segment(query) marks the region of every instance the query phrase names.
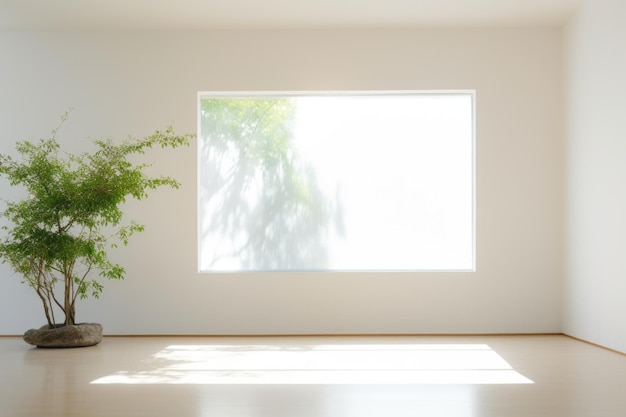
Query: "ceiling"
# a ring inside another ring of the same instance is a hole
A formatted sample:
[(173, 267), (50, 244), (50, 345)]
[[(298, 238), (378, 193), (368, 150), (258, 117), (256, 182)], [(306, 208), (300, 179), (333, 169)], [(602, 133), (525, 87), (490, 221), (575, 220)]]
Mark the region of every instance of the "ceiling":
[(559, 26), (565, 23), (581, 0), (103, 0), (99, 1), (79, 0), (0, 0), (0, 30), (172, 30), (237, 29), (334, 28), (438, 27), (517, 26)]

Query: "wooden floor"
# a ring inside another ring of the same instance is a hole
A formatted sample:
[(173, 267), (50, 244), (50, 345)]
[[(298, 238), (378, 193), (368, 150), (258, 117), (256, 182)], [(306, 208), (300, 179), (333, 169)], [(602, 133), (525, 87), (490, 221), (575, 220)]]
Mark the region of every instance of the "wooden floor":
[(0, 337), (0, 417), (110, 417), (114, 416), (179, 417), (417, 417), (626, 417), (626, 356), (563, 336), (546, 336), (461, 336), (432, 337), (420, 336), (361, 337), (106, 337), (99, 346), (76, 349), (39, 349), (28, 346), (20, 338)]

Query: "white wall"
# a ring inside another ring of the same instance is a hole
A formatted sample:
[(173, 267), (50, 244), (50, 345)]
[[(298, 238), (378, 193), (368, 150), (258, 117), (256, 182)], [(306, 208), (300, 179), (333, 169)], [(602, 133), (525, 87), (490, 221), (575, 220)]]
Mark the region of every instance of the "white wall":
[[(16, 139), (46, 137), (66, 108), (76, 108), (63, 131), (70, 148), (85, 148), (84, 137), (144, 135), (172, 123), (178, 132), (196, 131), (196, 91), (224, 90), (477, 89), (477, 271), (473, 273), (371, 273), (197, 274), (196, 265), (195, 147), (157, 157), (158, 169), (183, 181), (181, 191), (158, 191), (147, 201), (129, 204), (127, 214), (147, 224), (146, 232), (134, 239), (127, 251), (116, 255), (128, 270), (126, 282), (107, 282), (102, 300), (79, 304), (78, 320), (102, 322), (108, 334), (260, 334), (543, 332), (561, 332), (563, 201), (562, 37), (559, 29), (519, 29), (447, 30), (204, 32), (176, 33), (0, 33), (0, 139), (0, 152), (10, 151)], [(44, 322), (38, 301), (5, 266), (0, 266), (0, 334), (17, 334)], [(1, 196), (11, 196), (13, 191), (1, 184)]]
[(626, 27), (623, 22), (626, 17), (626, 3), (621, 0), (595, 0), (584, 2), (566, 32), (568, 80), (568, 181), (567, 272), (565, 285), (564, 331), (573, 336), (626, 352), (626, 109)]

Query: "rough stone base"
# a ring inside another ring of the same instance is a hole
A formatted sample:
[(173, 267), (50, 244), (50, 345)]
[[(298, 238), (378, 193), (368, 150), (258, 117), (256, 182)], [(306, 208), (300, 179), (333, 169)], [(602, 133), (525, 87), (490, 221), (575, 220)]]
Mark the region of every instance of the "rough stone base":
[(80, 323), (80, 324), (50, 328), (47, 324), (38, 329), (31, 329), (26, 332), (23, 337), (25, 342), (38, 347), (56, 348), (83, 347), (92, 346), (101, 342), (102, 338), (102, 326), (97, 323)]

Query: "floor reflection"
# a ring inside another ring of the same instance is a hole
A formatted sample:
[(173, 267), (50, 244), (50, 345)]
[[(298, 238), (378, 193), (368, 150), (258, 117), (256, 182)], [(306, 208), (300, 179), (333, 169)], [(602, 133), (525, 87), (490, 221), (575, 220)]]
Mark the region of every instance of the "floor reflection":
[(126, 369), (94, 380), (91, 384), (528, 384), (533, 382), (512, 368), (502, 357), (486, 344), (415, 344), (339, 345), (326, 344), (314, 345), (190, 345), (171, 345), (145, 359), (132, 369)]

